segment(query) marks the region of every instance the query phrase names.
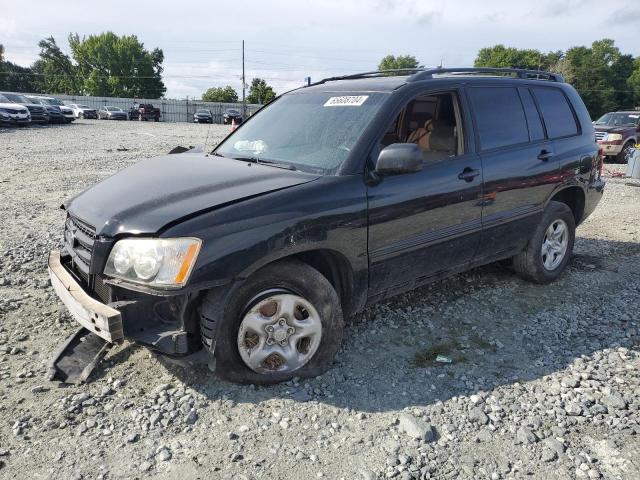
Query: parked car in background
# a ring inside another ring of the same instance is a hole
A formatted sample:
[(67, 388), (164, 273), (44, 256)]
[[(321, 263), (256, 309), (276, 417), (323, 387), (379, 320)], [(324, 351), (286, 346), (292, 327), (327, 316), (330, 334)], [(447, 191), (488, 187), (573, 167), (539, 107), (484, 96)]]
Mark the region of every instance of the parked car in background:
[(194, 123), (213, 123), (213, 116), (210, 110), (206, 109), (198, 109), (194, 114), (193, 119)]
[(69, 104), (69, 107), (73, 109), (74, 114), (76, 118), (81, 119), (79, 118), (92, 119), (97, 119), (97, 110), (88, 106), (80, 104)]
[(144, 121), (153, 120), (157, 123), (160, 119), (161, 113), (159, 108), (154, 107), (154, 105), (150, 104), (139, 104), (135, 103), (129, 112), (129, 120), (135, 120)]
[(31, 117), (28, 109), (24, 106), (15, 104), (2, 95), (0, 95), (0, 126), (4, 126), (25, 125), (31, 123)]
[(43, 99), (39, 97), (35, 96), (26, 96), (26, 98), (36, 104), (42, 105), (46, 110), (49, 116), (49, 123), (53, 124), (57, 124), (68, 123), (63, 115), (59, 106), (53, 105), (50, 104)]
[(546, 285), (560, 277), (571, 259), (576, 227), (589, 217), (602, 197), (601, 159), (589, 113), (576, 90), (557, 74), (524, 69), (445, 69), (368, 73), (328, 79), (280, 96), (229, 135), (211, 152), (192, 152), (142, 160), (65, 202), (64, 252), (51, 251), (48, 262), (52, 286), (83, 328), (110, 343), (128, 337), (169, 355), (185, 355), (203, 347), (215, 357), (216, 373), (230, 381), (265, 384), (316, 376), (328, 369), (342, 342), (345, 319), (373, 303), (454, 274), (489, 263), (510, 259), (515, 271), (526, 280)]
[(31, 96), (28, 98), (40, 99), (44, 104), (58, 107), (63, 116), (66, 123), (72, 123), (75, 119), (73, 110), (68, 106), (61, 100), (53, 97), (43, 96)]
[(28, 109), (31, 117), (31, 122), (44, 124), (49, 123), (49, 115), (45, 107), (39, 103), (35, 103), (20, 94), (9, 92), (0, 92), (0, 94), (10, 101), (10, 102), (22, 105)]
[(233, 120), (237, 126), (243, 122), (243, 118), (241, 112), (237, 109), (230, 108), (225, 110), (223, 114), (223, 124), (231, 124)]
[(127, 120), (127, 113), (122, 110), (121, 108), (113, 106), (103, 106), (98, 111), (98, 119), (113, 120)]
[(624, 163), (628, 153), (633, 146), (640, 142), (640, 110), (632, 110), (628, 111), (620, 111), (607, 113), (594, 122), (596, 140), (598, 144), (602, 146), (604, 155), (608, 157), (613, 158), (619, 163)]

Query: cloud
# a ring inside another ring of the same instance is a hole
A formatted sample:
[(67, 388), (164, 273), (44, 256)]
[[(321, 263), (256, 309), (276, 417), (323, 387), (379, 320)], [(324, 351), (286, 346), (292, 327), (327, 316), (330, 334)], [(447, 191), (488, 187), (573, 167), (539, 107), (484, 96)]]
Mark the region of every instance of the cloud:
[(432, 12), (424, 13), (417, 16), (415, 20), (415, 24), (422, 26), (431, 26), (442, 18), (442, 12), (433, 11)]
[(542, 16), (555, 17), (572, 13), (577, 13), (579, 10), (589, 6), (594, 0), (565, 0), (561, 1), (555, 0), (551, 0), (541, 9)]
[(640, 8), (636, 8), (626, 7), (613, 12), (609, 17), (609, 21), (619, 24), (629, 24), (633, 23), (640, 22)]

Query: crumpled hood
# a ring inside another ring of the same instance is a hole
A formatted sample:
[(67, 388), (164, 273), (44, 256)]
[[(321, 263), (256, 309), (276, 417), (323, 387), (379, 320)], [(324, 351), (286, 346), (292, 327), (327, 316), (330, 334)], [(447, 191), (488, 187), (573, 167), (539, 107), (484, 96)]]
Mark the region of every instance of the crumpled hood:
[(170, 223), (228, 204), (237, 202), (243, 199), (294, 186), (317, 179), (318, 175), (310, 174), (198, 153), (184, 153), (153, 158), (141, 161), (113, 175), (66, 202), (64, 206), (70, 214), (93, 226), (99, 236), (112, 237), (121, 233), (144, 234), (156, 233)]

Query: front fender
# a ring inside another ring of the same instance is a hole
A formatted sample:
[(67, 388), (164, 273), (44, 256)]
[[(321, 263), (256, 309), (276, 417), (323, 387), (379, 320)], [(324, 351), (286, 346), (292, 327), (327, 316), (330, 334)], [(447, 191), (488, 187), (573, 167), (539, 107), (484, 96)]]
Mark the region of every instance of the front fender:
[(198, 216), (175, 225), (163, 232), (162, 237), (196, 236), (203, 241), (199, 256), (187, 286), (187, 290), (202, 290), (245, 278), (263, 266), (277, 260), (306, 251), (319, 249), (339, 252), (349, 263), (355, 275), (366, 274), (368, 266), (367, 245), (366, 188), (360, 175), (335, 177), (329, 176), (307, 184), (302, 184), (236, 203)]

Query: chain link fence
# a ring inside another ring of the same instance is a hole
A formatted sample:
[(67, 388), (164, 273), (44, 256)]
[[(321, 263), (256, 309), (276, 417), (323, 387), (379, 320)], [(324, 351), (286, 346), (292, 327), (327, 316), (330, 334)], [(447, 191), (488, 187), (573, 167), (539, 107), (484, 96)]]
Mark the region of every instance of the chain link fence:
[[(142, 104), (151, 104), (160, 109), (161, 112), (160, 121), (167, 122), (193, 122), (193, 115), (199, 109), (208, 109), (212, 113), (214, 123), (223, 123), (223, 113), (230, 108), (238, 109), (242, 112), (243, 108), (242, 103), (219, 103), (194, 100), (150, 99), (142, 99), (107, 97), (81, 96), (62, 95), (34, 94), (32, 95), (49, 96), (54, 97), (63, 101), (67, 104), (81, 104), (97, 110), (104, 106), (113, 106), (118, 107), (128, 113), (135, 103)], [(246, 104), (246, 117), (250, 116), (262, 107), (262, 105), (252, 104)]]

